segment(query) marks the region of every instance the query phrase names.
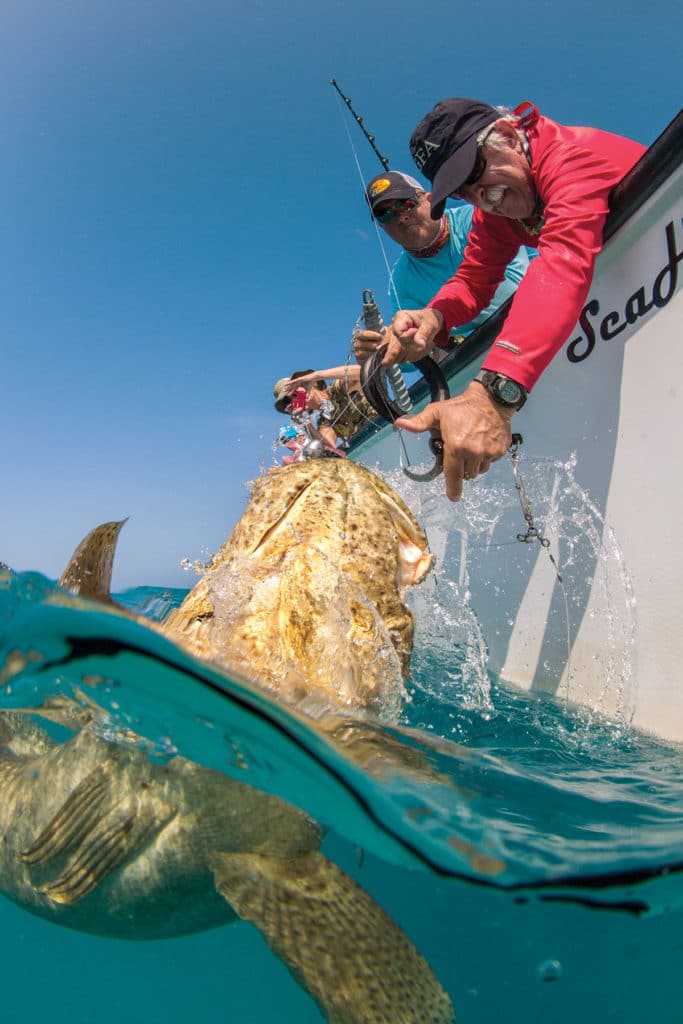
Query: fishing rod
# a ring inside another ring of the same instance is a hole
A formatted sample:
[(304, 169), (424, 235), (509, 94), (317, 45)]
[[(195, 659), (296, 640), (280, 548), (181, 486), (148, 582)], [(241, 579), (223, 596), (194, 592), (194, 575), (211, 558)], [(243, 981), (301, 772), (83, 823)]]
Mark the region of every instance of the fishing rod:
[(364, 125), (362, 117), (356, 113), (351, 104), (350, 98), (345, 95), (340, 88), (336, 80), (333, 77), (329, 82), (336, 90), (346, 105), (361, 129), (381, 163), (385, 171), (389, 172), (389, 162), (388, 158), (382, 155), (375, 144), (375, 137), (368, 132)]

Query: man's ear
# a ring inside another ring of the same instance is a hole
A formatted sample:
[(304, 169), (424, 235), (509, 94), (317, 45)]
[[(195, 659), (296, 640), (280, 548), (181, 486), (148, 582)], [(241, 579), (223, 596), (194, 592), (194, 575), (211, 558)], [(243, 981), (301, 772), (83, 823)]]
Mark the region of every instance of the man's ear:
[(512, 148), (516, 148), (519, 144), (519, 138), (513, 125), (508, 120), (503, 118), (498, 120), (495, 124), (496, 131), (507, 139), (508, 143)]

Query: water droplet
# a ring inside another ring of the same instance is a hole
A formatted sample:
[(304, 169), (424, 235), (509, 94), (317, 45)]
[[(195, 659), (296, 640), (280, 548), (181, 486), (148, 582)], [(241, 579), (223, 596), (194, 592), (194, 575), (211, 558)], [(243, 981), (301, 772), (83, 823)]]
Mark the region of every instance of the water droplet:
[(562, 974), (562, 966), (559, 960), (549, 959), (544, 961), (537, 966), (536, 973), (539, 980), (546, 982), (550, 982), (559, 980)]

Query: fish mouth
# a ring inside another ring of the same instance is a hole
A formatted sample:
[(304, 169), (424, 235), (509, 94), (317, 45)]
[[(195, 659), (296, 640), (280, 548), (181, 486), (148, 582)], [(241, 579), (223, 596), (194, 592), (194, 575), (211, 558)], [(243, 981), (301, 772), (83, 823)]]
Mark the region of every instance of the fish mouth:
[[(402, 588), (416, 585), (423, 580), (434, 564), (434, 555), (427, 550), (425, 536), (406, 512), (393, 498), (389, 489), (373, 483), (375, 492), (387, 509), (398, 537), (399, 562), (398, 585)], [(246, 547), (245, 554), (249, 557), (258, 557), (268, 544), (285, 529), (290, 529), (300, 532), (300, 528), (289, 521), (295, 519), (298, 508), (304, 503), (311, 488), (315, 485), (315, 480), (308, 480), (291, 496), (281, 514)]]
[(388, 492), (376, 489), (379, 496), (389, 511), (399, 538), (400, 574), (398, 582), (403, 587), (416, 585), (427, 575), (434, 563), (434, 555), (425, 548), (425, 537), (419, 535), (414, 524), (404, 511), (392, 498)]

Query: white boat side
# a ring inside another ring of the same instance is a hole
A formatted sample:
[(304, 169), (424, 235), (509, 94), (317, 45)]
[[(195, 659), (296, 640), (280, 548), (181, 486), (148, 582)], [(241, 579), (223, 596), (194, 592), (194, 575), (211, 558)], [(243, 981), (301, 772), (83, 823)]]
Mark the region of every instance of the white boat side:
[[(443, 530), (441, 561), (444, 574), (457, 581), (467, 577), (470, 606), (479, 623), (487, 649), (489, 669), (507, 683), (553, 693), (627, 721), (662, 738), (683, 741), (683, 631), (677, 620), (683, 604), (683, 549), (679, 525), (683, 500), (683, 340), (681, 336), (683, 305), (679, 278), (683, 276), (683, 113), (670, 125), (616, 191), (589, 298), (576, 327), (537, 385), (524, 409), (514, 417), (513, 429), (523, 434), (519, 466), (536, 523), (551, 545), (516, 542), (525, 527), (508, 457), (469, 487), (461, 508), (444, 501), (434, 519), (434, 535)], [(475, 375), (505, 315), (500, 311), (442, 365), (454, 395)], [(399, 447), (395, 431), (385, 423), (367, 430), (355, 440), (350, 456), (387, 472), (399, 464)], [(425, 440), (405, 436), (412, 459), (427, 459)], [(410, 389), (418, 408), (425, 404), (424, 386)], [(548, 553), (553, 553), (564, 578), (560, 581)], [(442, 479), (428, 487), (444, 488)]]

